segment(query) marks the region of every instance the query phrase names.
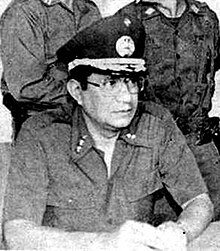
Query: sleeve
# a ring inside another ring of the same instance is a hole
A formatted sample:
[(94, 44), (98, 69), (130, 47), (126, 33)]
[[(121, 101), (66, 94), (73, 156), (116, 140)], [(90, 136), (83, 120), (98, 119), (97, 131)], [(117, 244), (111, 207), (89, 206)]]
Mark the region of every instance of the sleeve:
[(210, 39), (209, 43), (210, 41), (209, 47), (211, 47), (213, 51), (214, 55), (214, 63), (215, 64), (210, 66), (212, 67), (214, 66), (214, 71), (216, 71), (220, 69), (220, 37), (219, 22), (217, 14), (204, 2), (200, 3), (199, 3), (201, 7), (201, 12), (203, 13), (202, 17), (203, 21), (202, 20), (203, 31), (208, 39)]
[(163, 183), (174, 199), (179, 205), (183, 205), (184, 203), (200, 194), (207, 192), (207, 189), (199, 170), (195, 158), (193, 154), (187, 145), (184, 137), (172, 119), (170, 119), (165, 126), (166, 130), (162, 144), (161, 151), (160, 168), (160, 172), (161, 178)]
[(220, 37), (217, 42), (217, 44), (216, 49), (217, 47), (216, 51), (215, 66), (215, 71), (218, 71), (220, 68)]
[(16, 219), (23, 219), (32, 221), (40, 225), (42, 221), (44, 212), (46, 207), (47, 195), (48, 178), (47, 171), (47, 162), (46, 155), (41, 145), (35, 137), (28, 131), (22, 130), (17, 139), (17, 143), (12, 147), (11, 163), (8, 176), (8, 181), (5, 195), (4, 222)]
[[(9, 90), (17, 100), (22, 100), (31, 99), (38, 100), (42, 99), (44, 94), (42, 94), (44, 86), (42, 83), (44, 74), (46, 70), (45, 59), (45, 41), (42, 21), (37, 10), (33, 10), (27, 3), (27, 6), (17, 4), (17, 6), (13, 6), (6, 11), (1, 20), (1, 51), (4, 73), (4, 77), (8, 86)], [(41, 86), (42, 90), (34, 91), (34, 85)], [(29, 87), (30, 91), (27, 91)]]
[(215, 67), (215, 71), (218, 71), (220, 68), (220, 32), (219, 21), (217, 16), (214, 12), (213, 16), (214, 15), (214, 43), (215, 57), (215, 61), (214, 63)]

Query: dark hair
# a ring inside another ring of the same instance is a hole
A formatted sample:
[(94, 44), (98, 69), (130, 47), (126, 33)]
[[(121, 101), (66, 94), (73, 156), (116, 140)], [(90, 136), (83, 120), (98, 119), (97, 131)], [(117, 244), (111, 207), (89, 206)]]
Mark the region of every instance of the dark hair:
[(146, 78), (147, 72), (138, 73), (136, 72), (121, 72), (119, 73), (113, 72), (110, 70), (102, 70), (91, 66), (85, 65), (79, 65), (72, 69), (69, 73), (68, 80), (73, 79), (77, 80), (80, 83), (82, 90), (86, 90), (88, 85), (87, 81), (88, 77), (94, 73), (106, 75), (116, 75), (125, 76), (133, 78), (137, 78), (141, 77), (145, 79), (146, 81)]
[(71, 70), (70, 69), (68, 80), (73, 79), (77, 80), (80, 83), (82, 90), (86, 90), (87, 88), (87, 81), (88, 77), (92, 74), (91, 67), (89, 66), (79, 65), (81, 66), (77, 66)]
[(112, 71), (108, 70), (102, 70), (91, 66), (85, 65), (80, 65), (78, 66), (77, 66), (71, 70), (70, 69), (68, 80), (73, 79), (77, 80), (80, 83), (82, 90), (86, 90), (87, 88), (88, 83), (87, 82), (88, 77), (94, 73), (106, 75), (111, 75), (112, 73)]
[(88, 83), (87, 82), (88, 77), (94, 73), (108, 75), (112, 74), (110, 70), (101, 70), (91, 66), (85, 65), (80, 65), (78, 66), (77, 66), (71, 70), (70, 69), (68, 80), (73, 79), (77, 80), (80, 83), (82, 90), (86, 90), (87, 88)]

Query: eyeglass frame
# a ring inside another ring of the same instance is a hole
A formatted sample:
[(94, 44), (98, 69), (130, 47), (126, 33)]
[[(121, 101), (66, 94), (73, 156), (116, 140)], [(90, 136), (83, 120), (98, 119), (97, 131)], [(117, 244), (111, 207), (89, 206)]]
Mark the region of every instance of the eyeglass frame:
[[(87, 83), (96, 87), (99, 87), (102, 91), (109, 92), (113, 92), (114, 88), (110, 89), (110, 88), (108, 89), (105, 87), (108, 82), (111, 85), (108, 86), (114, 86), (115, 83), (115, 86), (115, 93), (118, 93), (118, 89), (119, 91), (121, 87), (120, 87), (116, 85), (118, 83), (124, 83), (126, 86), (130, 94), (137, 94), (141, 93), (144, 89), (144, 85), (145, 79), (144, 77), (139, 77), (139, 79), (137, 81), (133, 82), (131, 77), (115, 77), (115, 79), (110, 79), (104, 80), (101, 84), (93, 82), (87, 80)], [(134, 84), (136, 83), (136, 85), (137, 91), (131, 91), (131, 89), (135, 87), (129, 87), (129, 82), (130, 82)], [(111, 84), (111, 81), (115, 81), (116, 82), (113, 84)], [(128, 79), (129, 81), (128, 80), (127, 82), (123, 80)], [(117, 80), (121, 80), (120, 79), (124, 79), (118, 82)], [(141, 85), (141, 86), (138, 85), (142, 84)]]

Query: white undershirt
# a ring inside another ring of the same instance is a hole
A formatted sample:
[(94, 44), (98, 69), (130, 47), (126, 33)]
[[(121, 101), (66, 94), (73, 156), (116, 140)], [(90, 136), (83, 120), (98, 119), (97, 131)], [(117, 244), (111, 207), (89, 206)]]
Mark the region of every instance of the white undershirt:
[(118, 133), (117, 135), (111, 138), (106, 138), (108, 139), (97, 137), (93, 135), (93, 138), (95, 142), (97, 149), (101, 150), (104, 154), (104, 159), (107, 169), (107, 175), (109, 179), (111, 175), (111, 165), (113, 153), (115, 148), (115, 144), (118, 137)]
[(98, 7), (102, 17), (104, 18), (105, 17), (113, 15), (119, 10), (125, 6), (135, 1), (133, 0), (93, 0), (93, 1), (97, 6)]

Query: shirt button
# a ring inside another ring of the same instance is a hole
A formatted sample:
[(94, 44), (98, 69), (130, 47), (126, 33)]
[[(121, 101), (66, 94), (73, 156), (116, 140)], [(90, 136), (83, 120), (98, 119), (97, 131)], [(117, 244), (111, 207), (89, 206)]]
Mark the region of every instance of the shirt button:
[(180, 58), (180, 56), (177, 52), (176, 54), (176, 59), (179, 60)]
[(112, 218), (110, 218), (106, 221), (111, 225), (112, 225), (113, 221)]
[(68, 201), (69, 204), (70, 202), (70, 205), (73, 201), (74, 200), (70, 198)]
[(176, 78), (176, 82), (179, 83), (180, 83), (182, 79), (181, 78), (180, 76)]

